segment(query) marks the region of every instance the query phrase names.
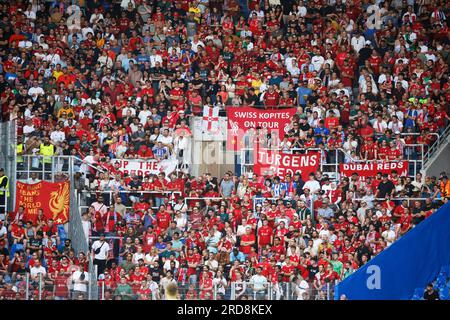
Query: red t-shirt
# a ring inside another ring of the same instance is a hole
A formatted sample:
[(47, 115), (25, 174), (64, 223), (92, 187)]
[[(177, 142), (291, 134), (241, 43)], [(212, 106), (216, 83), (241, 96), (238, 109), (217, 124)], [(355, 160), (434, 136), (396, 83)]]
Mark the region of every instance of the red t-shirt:
[[(255, 241), (255, 236), (253, 233), (248, 235), (246, 234), (242, 235), (241, 240), (241, 242)], [(241, 245), (240, 248), (242, 253), (247, 254), (249, 254), (251, 251), (251, 247), (253, 246), (247, 245)]]
[(160, 228), (165, 230), (166, 229), (168, 228), (171, 221), (171, 215), (167, 212), (158, 212), (157, 215), (157, 223)]
[(270, 244), (271, 244), (271, 238), (273, 234), (273, 231), (271, 227), (269, 226), (263, 226), (258, 229), (259, 242), (259, 246), (264, 246)]

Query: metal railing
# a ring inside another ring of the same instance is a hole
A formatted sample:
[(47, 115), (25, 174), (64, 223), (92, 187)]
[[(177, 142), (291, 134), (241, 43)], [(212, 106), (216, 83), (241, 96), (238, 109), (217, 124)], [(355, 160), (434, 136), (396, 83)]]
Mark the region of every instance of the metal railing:
[[(39, 273), (34, 276), (29, 272), (23, 273), (14, 273), (8, 274), (5, 278), (4, 290), (0, 298), (0, 300), (80, 300), (80, 293), (84, 300), (89, 299), (91, 293), (90, 284), (97, 281), (92, 281), (87, 275), (85, 278), (88, 283), (84, 290), (74, 290), (74, 284), (79, 280), (73, 278), (73, 272), (78, 268), (75, 268), (64, 275), (57, 273), (51, 274), (47, 273), (45, 274)], [(80, 289), (80, 287), (75, 288)], [(92, 300), (97, 300), (98, 298)]]
[[(52, 181), (52, 182), (71, 177), (74, 173), (91, 169), (96, 171), (105, 172), (104, 170), (100, 168), (74, 156), (53, 156), (31, 155), (22, 155), (23, 161), (16, 164), (16, 170), (17, 180), (26, 181), (30, 181), (34, 179)], [(33, 173), (35, 177), (31, 177)]]
[[(266, 150), (288, 154), (292, 154), (295, 151), (306, 152), (319, 152), (321, 160), (320, 163), (320, 170), (323, 174), (327, 174), (330, 179), (339, 180), (340, 174), (339, 165), (342, 163), (368, 163), (385, 161), (376, 159), (372, 160), (363, 160), (354, 158), (343, 149), (339, 148), (332, 150), (327, 150), (319, 148), (294, 148), (287, 150), (281, 149), (259, 148), (262, 150)], [(418, 144), (405, 144), (403, 151), (403, 160), (408, 160), (409, 164), (408, 172), (409, 176), (414, 177), (420, 172), (423, 166), (424, 150), (424, 145)], [(254, 148), (242, 148), (240, 153), (241, 159), (241, 173), (244, 174), (252, 171), (254, 164)], [(416, 148), (420, 148), (420, 152), (417, 152)]]
[(184, 204), (186, 205), (187, 209), (187, 211), (192, 211), (193, 208), (188, 205), (189, 200), (190, 201), (203, 202), (206, 200), (210, 200), (212, 202), (219, 202), (225, 199), (222, 197), (185, 197), (184, 200)]
[(411, 206), (411, 202), (418, 201), (425, 201), (430, 198), (434, 201), (443, 201), (443, 199), (434, 199), (431, 197), (397, 197), (393, 196), (395, 197), (383, 198), (375, 198), (371, 199), (367, 198), (357, 198), (359, 197), (352, 198), (352, 201), (371, 201), (369, 202), (376, 201), (385, 201), (389, 200), (394, 202), (397, 206), (401, 201), (408, 201), (408, 206)]
[[(211, 289), (201, 290), (199, 283), (177, 282), (177, 299), (182, 300), (263, 300), (267, 301), (274, 300), (333, 300), (336, 282), (328, 282), (322, 285), (317, 289), (312, 282), (302, 282), (301, 284), (287, 281), (277, 282), (269, 282), (259, 287), (257, 283), (250, 281), (232, 282), (223, 278), (213, 278), (213, 285)], [(109, 282), (108, 284), (104, 281), (99, 281), (99, 300), (114, 300), (118, 299), (125, 300), (165, 300), (164, 287), (159, 283), (140, 282), (121, 284), (113, 283)], [(148, 286), (152, 288), (151, 292), (147, 291)]]
[[(153, 209), (158, 209), (160, 204), (169, 204), (173, 205), (175, 202), (175, 195), (181, 196), (183, 192), (175, 190), (160, 190), (156, 191), (142, 190), (132, 191), (134, 190), (91, 190), (93, 191), (85, 190), (78, 190), (77, 193), (78, 208), (84, 210), (90, 207), (93, 202), (94, 202), (98, 195), (103, 195), (105, 198), (105, 206), (113, 205), (115, 203), (114, 199), (123, 195), (127, 195), (131, 195), (135, 198), (139, 198), (141, 196), (152, 198), (164, 199), (157, 202), (156, 201), (154, 206), (150, 207)], [(130, 203), (128, 201), (124, 203), (126, 209), (131, 209)], [(156, 195), (160, 195), (164, 195), (161, 197), (156, 197)], [(128, 196), (127, 201), (130, 197)]]
[[(339, 157), (339, 152), (342, 151), (337, 149), (333, 150), (326, 150), (319, 148), (292, 148), (288, 149), (272, 148), (259, 148), (259, 150), (263, 150), (282, 153), (287, 154), (292, 154), (295, 152), (301, 152), (306, 154), (309, 152), (319, 152), (321, 158), (320, 165), (320, 169), (324, 174), (328, 174), (330, 178), (335, 178), (339, 170), (339, 165), (340, 161), (338, 159), (344, 158), (342, 154), (340, 158)], [(254, 163), (254, 148), (242, 148), (240, 153), (241, 161), (240, 159), (241, 167), (241, 175), (253, 171), (248, 169), (253, 169)], [(334, 150), (334, 158), (337, 161), (331, 162), (327, 162), (327, 157), (331, 157), (331, 152), (332, 154)]]
[(0, 189), (0, 221), (5, 221), (8, 213), (8, 200), (7, 192), (10, 190), (4, 189)]
[(429, 147), (427, 152), (426, 153), (423, 158), (423, 166), (428, 166), (430, 160), (433, 156), (440, 148), (445, 142), (449, 143), (450, 141), (449, 136), (450, 138), (450, 125), (445, 128), (445, 129), (441, 135), (438, 135), (438, 137), (434, 143)]

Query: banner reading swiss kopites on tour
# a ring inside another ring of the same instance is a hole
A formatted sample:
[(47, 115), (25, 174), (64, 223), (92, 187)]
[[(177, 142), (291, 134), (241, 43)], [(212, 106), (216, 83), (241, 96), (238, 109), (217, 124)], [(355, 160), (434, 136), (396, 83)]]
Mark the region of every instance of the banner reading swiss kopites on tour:
[(70, 217), (70, 187), (69, 182), (54, 183), (45, 181), (42, 181), (34, 184), (30, 184), (19, 182), (16, 183), (16, 209), (20, 206), (24, 206), (24, 221), (29, 221), (36, 222), (39, 209), (43, 209), (44, 215), (46, 219), (53, 219), (56, 225), (67, 223)]
[(303, 180), (307, 182), (309, 174), (318, 170), (320, 163), (320, 152), (313, 152), (305, 154), (287, 154), (266, 150), (260, 149), (256, 152), (255, 157), (254, 172), (260, 175), (273, 174), (279, 176), (283, 176), (289, 173), (293, 175), (297, 172), (301, 174)]
[(393, 170), (397, 171), (399, 176), (404, 176), (408, 175), (408, 161), (381, 161), (379, 162), (356, 163), (340, 164), (340, 174), (344, 176), (349, 177), (356, 172), (361, 178), (372, 177), (376, 176), (377, 172), (386, 173), (390, 175)]
[(258, 128), (256, 127), (266, 128), (270, 132), (277, 129), (280, 138), (287, 132), (287, 128), (296, 110), (295, 108), (276, 110), (263, 110), (250, 107), (227, 107), (228, 125), (227, 148), (229, 150), (240, 151), (243, 146), (243, 135), (251, 128)]

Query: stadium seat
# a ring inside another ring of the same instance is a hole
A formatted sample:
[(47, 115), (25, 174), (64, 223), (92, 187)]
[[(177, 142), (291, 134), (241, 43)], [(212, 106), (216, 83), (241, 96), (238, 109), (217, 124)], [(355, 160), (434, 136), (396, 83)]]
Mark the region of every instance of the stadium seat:
[(449, 291), (450, 289), (448, 287), (444, 287), (439, 290), (439, 295), (441, 300), (450, 300), (450, 296)]

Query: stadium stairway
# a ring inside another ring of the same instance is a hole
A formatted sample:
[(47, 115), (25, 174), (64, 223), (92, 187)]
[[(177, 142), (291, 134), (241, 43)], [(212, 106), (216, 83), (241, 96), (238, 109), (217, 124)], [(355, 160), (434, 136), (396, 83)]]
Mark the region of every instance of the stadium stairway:
[(427, 284), (432, 283), (439, 292), (441, 299), (447, 300), (449, 296), (450, 260), (450, 213), (450, 202), (440, 208), (432, 215), (406, 234), (343, 281), (337, 285), (335, 292), (335, 299), (339, 299), (344, 294), (348, 300), (417, 300), (423, 298), (423, 293)]
[(439, 176), (440, 172), (445, 172), (450, 173), (450, 162), (448, 158), (450, 154), (450, 126), (447, 126), (444, 132), (440, 136), (438, 140), (430, 147), (428, 151), (424, 156), (422, 169), (423, 169), (425, 175), (434, 176)]

